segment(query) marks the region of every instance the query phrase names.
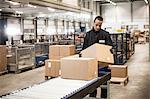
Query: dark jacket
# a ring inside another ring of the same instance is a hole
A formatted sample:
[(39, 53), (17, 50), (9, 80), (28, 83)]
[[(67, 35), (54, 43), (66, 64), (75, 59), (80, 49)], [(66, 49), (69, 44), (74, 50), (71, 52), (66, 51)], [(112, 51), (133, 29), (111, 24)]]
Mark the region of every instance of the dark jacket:
[(93, 29), (91, 30), (90, 31), (86, 33), (86, 35), (84, 39), (83, 48), (81, 49), (85, 49), (90, 46), (94, 44), (94, 43), (98, 43), (112, 46), (113, 44), (109, 34), (110, 33), (102, 29), (98, 30), (100, 31), (96, 31)]

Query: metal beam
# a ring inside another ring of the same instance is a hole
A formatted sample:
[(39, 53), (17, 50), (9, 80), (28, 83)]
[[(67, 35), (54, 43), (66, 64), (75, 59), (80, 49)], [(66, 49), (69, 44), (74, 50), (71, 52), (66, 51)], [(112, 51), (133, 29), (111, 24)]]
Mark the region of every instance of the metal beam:
[(29, 1), (23, 0), (12, 0), (12, 1), (24, 3), (29, 3), (35, 5), (46, 7), (51, 7), (57, 9), (69, 11), (76, 12), (80, 12), (81, 10), (85, 12), (89, 12), (90, 14), (91, 10), (89, 9), (81, 8), (78, 6), (73, 6), (68, 4), (68, 5), (65, 4), (61, 2), (58, 2), (50, 0), (29, 0), (31, 1), (27, 0)]

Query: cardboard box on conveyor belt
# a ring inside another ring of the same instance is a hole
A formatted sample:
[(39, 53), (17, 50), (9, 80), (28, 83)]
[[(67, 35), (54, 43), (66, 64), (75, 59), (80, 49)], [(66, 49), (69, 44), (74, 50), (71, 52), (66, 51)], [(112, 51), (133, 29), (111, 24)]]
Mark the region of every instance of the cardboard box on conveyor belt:
[(90, 80), (96, 78), (98, 74), (97, 75), (98, 68), (96, 59), (92, 58), (79, 58), (75, 56), (76, 57), (66, 57), (61, 59), (61, 77), (64, 78), (69, 79), (84, 80)]
[(112, 47), (107, 45), (95, 43), (96, 44), (94, 44), (87, 48), (82, 51), (81, 50), (81, 55), (82, 57), (91, 58), (96, 58), (100, 66), (108, 66), (109, 64), (113, 64), (114, 63), (114, 59), (113, 55), (110, 51), (110, 50)]

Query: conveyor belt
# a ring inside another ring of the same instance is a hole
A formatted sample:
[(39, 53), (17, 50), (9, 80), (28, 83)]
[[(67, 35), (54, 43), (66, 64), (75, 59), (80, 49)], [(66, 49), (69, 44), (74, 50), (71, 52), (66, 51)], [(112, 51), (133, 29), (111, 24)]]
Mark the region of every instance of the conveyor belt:
[(40, 84), (35, 85), (30, 87), (26, 89), (20, 90), (15, 91), (8, 95), (2, 97), (2, 99), (69, 99), (79, 99), (85, 96), (93, 91), (102, 84), (106, 82), (110, 79), (110, 73), (108, 73), (102, 76), (89, 81), (77, 80), (63, 79), (59, 77), (60, 78), (55, 78), (47, 81)]

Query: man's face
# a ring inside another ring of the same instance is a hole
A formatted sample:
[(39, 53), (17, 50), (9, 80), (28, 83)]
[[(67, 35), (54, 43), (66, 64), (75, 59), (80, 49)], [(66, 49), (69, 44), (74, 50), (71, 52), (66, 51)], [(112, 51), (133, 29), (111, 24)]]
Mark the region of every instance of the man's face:
[(97, 19), (96, 18), (94, 25), (94, 29), (95, 31), (99, 31), (101, 28), (103, 21), (101, 21)]

